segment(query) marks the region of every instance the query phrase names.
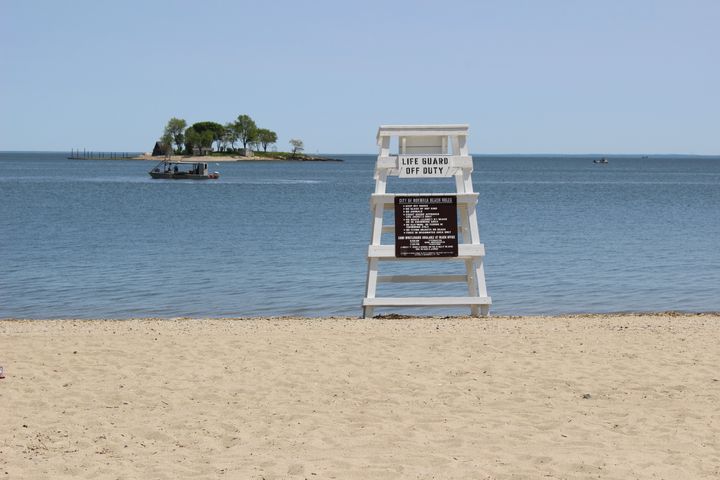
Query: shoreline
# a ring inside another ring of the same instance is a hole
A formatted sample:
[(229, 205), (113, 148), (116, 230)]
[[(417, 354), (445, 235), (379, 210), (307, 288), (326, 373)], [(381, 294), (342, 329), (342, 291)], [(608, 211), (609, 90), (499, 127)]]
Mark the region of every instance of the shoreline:
[[(258, 156), (248, 157), (237, 155), (211, 156), (195, 156), (173, 155), (169, 157), (170, 161), (197, 162), (232, 162), (255, 161), (268, 161), (299, 162), (341, 162), (344, 160), (325, 157), (305, 156), (295, 159), (291, 159), (276, 157), (266, 157)], [(164, 160), (165, 156), (154, 156), (144, 154), (128, 158), (121, 158), (118, 160), (132, 160), (153, 161), (160, 162)]]
[(352, 321), (385, 321), (389, 320), (406, 321), (423, 321), (427, 320), (448, 321), (458, 320), (471, 322), (475, 321), (479, 322), (493, 320), (517, 320), (528, 321), (554, 319), (572, 320), (593, 319), (601, 319), (659, 317), (665, 318), (684, 317), (703, 317), (720, 318), (720, 311), (688, 311), (670, 310), (668, 311), (624, 311), (597, 313), (573, 313), (533, 315), (491, 315), (484, 317), (474, 317), (467, 315), (416, 315), (397, 313), (379, 314), (370, 319), (363, 319), (359, 313), (357, 316), (343, 315), (317, 316), (287, 315), (258, 315), (215, 317), (209, 316), (147, 316), (114, 318), (110, 317), (63, 317), (41, 318), (7, 317), (0, 317), (0, 326), (4, 322), (51, 322), (55, 321), (80, 322), (86, 321), (90, 322), (157, 321), (272, 321), (277, 320), (300, 321), (333, 321), (337, 320)]
[(0, 320), (0, 361), (6, 377), (0, 381), (0, 402), (5, 413), (0, 434), (0, 472), (11, 478), (214, 478), (223, 474), (230, 478), (538, 478), (716, 478), (720, 473), (720, 418), (716, 413), (720, 398), (719, 350), (720, 314), (657, 313), (603, 314), (544, 317), (393, 317), (364, 320), (353, 317), (272, 317), (221, 319), (194, 318), (106, 320)]
[(593, 319), (636, 318), (646, 318), (705, 317), (720, 318), (720, 311), (688, 311), (671, 310), (667, 311), (624, 311), (597, 313), (573, 313), (533, 315), (491, 315), (484, 317), (472, 317), (468, 315), (417, 315), (397, 313), (379, 314), (370, 319), (365, 319), (359, 314), (355, 316), (346, 315), (313, 316), (291, 315), (256, 315), (215, 317), (211, 316), (149, 316), (127, 317), (74, 317), (70, 316), (45, 318), (31, 317), (0, 317), (0, 326), (4, 322), (51, 322), (55, 321), (66, 322), (93, 322), (158, 321), (267, 321), (281, 320), (318, 322), (339, 320), (350, 321), (386, 321), (390, 320), (403, 321), (423, 321), (427, 320), (448, 321), (456, 320), (473, 322), (510, 320), (528, 321), (554, 319), (573, 320)]

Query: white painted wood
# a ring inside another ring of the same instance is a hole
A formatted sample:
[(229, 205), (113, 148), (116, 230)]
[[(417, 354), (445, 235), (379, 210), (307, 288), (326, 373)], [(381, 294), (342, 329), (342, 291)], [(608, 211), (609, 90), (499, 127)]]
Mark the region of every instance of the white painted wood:
[(470, 208), (474, 208), (474, 204), (467, 205), (467, 204), (458, 203), (458, 218), (459, 222), (458, 229), (458, 234), (462, 236), (461, 239), (463, 244), (471, 243), (469, 240), (469, 227), (467, 210), (470, 206)]
[[(379, 168), (377, 164), (376, 165), (375, 171), (376, 187), (375, 193), (384, 193), (385, 191), (388, 172), (387, 169)], [(380, 152), (380, 156), (385, 157), (390, 156), (390, 144), (391, 140), (390, 137), (384, 137), (379, 140)], [(382, 183), (382, 186), (379, 184)]]
[(468, 155), (467, 137), (466, 133), (465, 135), (458, 135), (457, 140), (458, 138), (459, 147), (458, 154), (463, 155)]
[(487, 296), (487, 291), (484, 272), (484, 258), (474, 259), (475, 267), (475, 276), (477, 283), (477, 291), (480, 296)]
[[(478, 296), (476, 271), (474, 258), (467, 258), (465, 262), (467, 285), (467, 291), (469, 296)], [(468, 213), (468, 207), (475, 211), (475, 206), (474, 202), (471, 206), (461, 205), (460, 210), (460, 222), (462, 226), (463, 242), (465, 244), (471, 243), (471, 231)], [(480, 312), (477, 305), (471, 305), (471, 316), (478, 316)], [(467, 196), (471, 196), (477, 200), (478, 194), (474, 193), (475, 194), (461, 194)], [(461, 184), (461, 188), (464, 189), (464, 185)], [(487, 296), (486, 294), (481, 296)]]
[[(371, 298), (375, 297), (377, 288), (378, 266), (378, 259), (368, 257), (368, 268), (366, 280), (366, 287), (365, 298)], [(383, 222), (383, 207), (379, 205), (374, 207), (371, 237), (371, 245), (379, 245), (381, 242)], [(387, 169), (378, 170), (376, 166), (375, 176), (376, 182), (375, 193), (382, 194), (386, 193), (387, 173)], [(380, 154), (386, 156), (390, 154), (390, 137), (385, 137), (379, 140)], [(374, 315), (372, 306), (363, 306), (363, 318), (370, 318)]]
[(380, 155), (383, 156), (389, 156), (390, 154), (390, 144), (391, 138), (390, 136), (386, 136), (379, 140), (378, 144), (380, 147)]
[(383, 220), (384, 206), (381, 204), (377, 204), (374, 208), (374, 215), (372, 232), (371, 245), (376, 246), (380, 245), (381, 243), (383, 224)]
[[(368, 258), (368, 269), (366, 281), (366, 289), (365, 300), (374, 298), (377, 287), (378, 269), (378, 259), (374, 258)], [(371, 318), (373, 315), (373, 310), (372, 306), (367, 306), (363, 303), (363, 318)]]
[(424, 136), (402, 136), (399, 138), (400, 154), (412, 154), (416, 153), (425, 154), (447, 154), (447, 135), (439, 136), (434, 135), (430, 136), (422, 135)]
[[(468, 295), (473, 296), (478, 295), (476, 273), (474, 266), (474, 259), (466, 259), (465, 261), (467, 287)], [(478, 316), (480, 312), (477, 305), (471, 305), (471, 316)]]
[(377, 283), (445, 283), (458, 282), (467, 283), (467, 275), (387, 275), (385, 276), (377, 276)]
[(411, 260), (451, 260), (454, 258), (459, 258), (461, 259), (475, 257), (483, 257), (485, 253), (484, 245), (480, 244), (458, 244), (458, 257), (429, 257), (426, 259), (422, 257), (417, 257), (395, 258), (395, 245), (382, 245), (374, 244), (368, 247), (368, 258), (395, 259), (404, 261)]
[[(480, 241), (476, 210), (478, 194), (474, 193), (471, 176), (474, 166), (468, 149), (467, 138), (469, 127), (464, 124), (451, 125), (382, 125), (378, 130), (377, 139), (379, 150), (374, 177), (376, 181), (375, 193), (371, 195), (372, 227), (371, 241), (368, 250), (368, 268), (365, 297), (363, 301), (363, 317), (372, 317), (375, 306), (397, 307), (412, 306), (468, 306), (473, 316), (488, 315), (491, 299), (487, 294), (484, 273), (484, 261), (485, 250)], [(440, 155), (451, 159), (452, 169), (442, 172), (443, 176), (448, 174), (455, 177), (455, 194), (439, 192), (401, 195), (456, 195), (458, 203), (458, 257), (417, 257), (395, 258), (395, 245), (382, 245), (382, 233), (395, 233), (394, 225), (383, 225), (383, 211), (394, 209), (395, 194), (387, 194), (388, 176), (404, 176), (411, 172), (400, 172), (402, 158), (389, 152), (392, 137), (397, 137), (399, 154), (430, 157)], [(462, 282), (467, 284), (467, 297), (402, 297), (398, 298), (376, 297), (378, 283), (417, 283), (441, 283)], [(464, 260), (466, 275), (378, 275), (380, 261), (395, 260), (403, 261), (424, 260), (457, 260)]]
[(452, 149), (454, 154), (459, 154), (460, 150), (459, 135), (454, 135), (450, 137), (451, 139)]
[(471, 172), (467, 170), (463, 170), (462, 173), (462, 179), (464, 186), (463, 192), (466, 193), (471, 193), (474, 191), (473, 188), (471, 176)]
[(377, 138), (378, 146), (380, 146), (383, 137), (401, 136), (449, 136), (466, 135), (470, 127), (466, 124), (458, 124), (454, 125), (381, 125), (378, 130)]
[(467, 138), (467, 134), (460, 134), (451, 137), (452, 141), (453, 149), (453, 153), (457, 155), (468, 155)]
[(474, 208), (470, 208), (467, 213), (470, 230), (470, 243), (475, 244), (480, 244), (479, 226), (478, 228), (476, 209)]
[[(376, 165), (376, 169), (388, 169), (397, 170), (399, 167), (399, 156), (394, 156), (390, 155), (386, 156), (378, 157)], [(448, 159), (452, 162), (454, 169), (473, 169), (473, 164), (472, 157), (459, 155), (447, 155)]]
[(375, 193), (381, 194), (386, 192), (387, 182), (388, 170), (384, 169), (376, 172), (376, 184)]
[(363, 302), (363, 306), (455, 306), (478, 305), (490, 305), (492, 300), (488, 297), (377, 297), (375, 298), (366, 298)]
[(460, 194), (464, 194), (465, 192), (465, 185), (463, 179), (463, 171), (465, 170), (460, 169), (462, 170), (458, 170), (455, 174), (455, 181), (456, 191)]

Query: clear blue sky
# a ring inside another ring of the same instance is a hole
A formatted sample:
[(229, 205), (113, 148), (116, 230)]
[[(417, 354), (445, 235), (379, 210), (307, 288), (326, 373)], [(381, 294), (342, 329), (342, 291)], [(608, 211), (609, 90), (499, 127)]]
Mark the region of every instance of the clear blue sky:
[(375, 153), (375, 132), (379, 124), (470, 123), (472, 151), (479, 153), (720, 153), (720, 0), (520, 1), (286, 1), (252, 2), (227, 1), (77, 0), (72, 1), (0, 0), (0, 150), (65, 150), (78, 147), (99, 150), (149, 150), (172, 115), (193, 122), (210, 120), (225, 123), (244, 113), (279, 134), (278, 148), (287, 149), (290, 137), (303, 138), (308, 152)]

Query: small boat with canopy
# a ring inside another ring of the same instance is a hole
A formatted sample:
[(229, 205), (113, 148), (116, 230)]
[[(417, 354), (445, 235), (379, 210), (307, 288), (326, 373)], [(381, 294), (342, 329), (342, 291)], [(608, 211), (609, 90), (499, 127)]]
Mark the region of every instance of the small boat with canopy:
[(179, 161), (175, 161), (163, 160), (155, 166), (152, 170), (147, 173), (154, 179), (179, 179), (196, 180), (219, 179), (219, 172), (209, 172), (207, 162)]

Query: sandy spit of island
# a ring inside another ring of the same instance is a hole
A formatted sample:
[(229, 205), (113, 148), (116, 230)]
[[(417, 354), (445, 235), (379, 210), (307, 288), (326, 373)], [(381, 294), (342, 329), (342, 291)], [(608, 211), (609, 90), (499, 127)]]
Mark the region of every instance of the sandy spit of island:
[(587, 479), (720, 479), (720, 314), (624, 314), (562, 317), (372, 319), (326, 318), (75, 320), (0, 320), (0, 361), (7, 377), (0, 381), (0, 478), (113, 479), (154, 478), (333, 479)]
[(146, 153), (130, 158), (118, 158), (122, 160), (139, 160), (160, 162), (164, 160), (168, 160), (174, 162), (205, 162), (209, 163), (218, 162), (269, 161), (281, 162), (304, 161), (302, 162), (317, 161), (321, 162), (326, 161), (336, 162), (341, 160), (328, 157), (312, 156), (304, 155), (294, 160), (286, 158), (274, 157), (254, 156), (250, 157), (238, 155), (222, 155), (200, 156), (173, 155), (168, 157), (160, 156), (154, 156)]

